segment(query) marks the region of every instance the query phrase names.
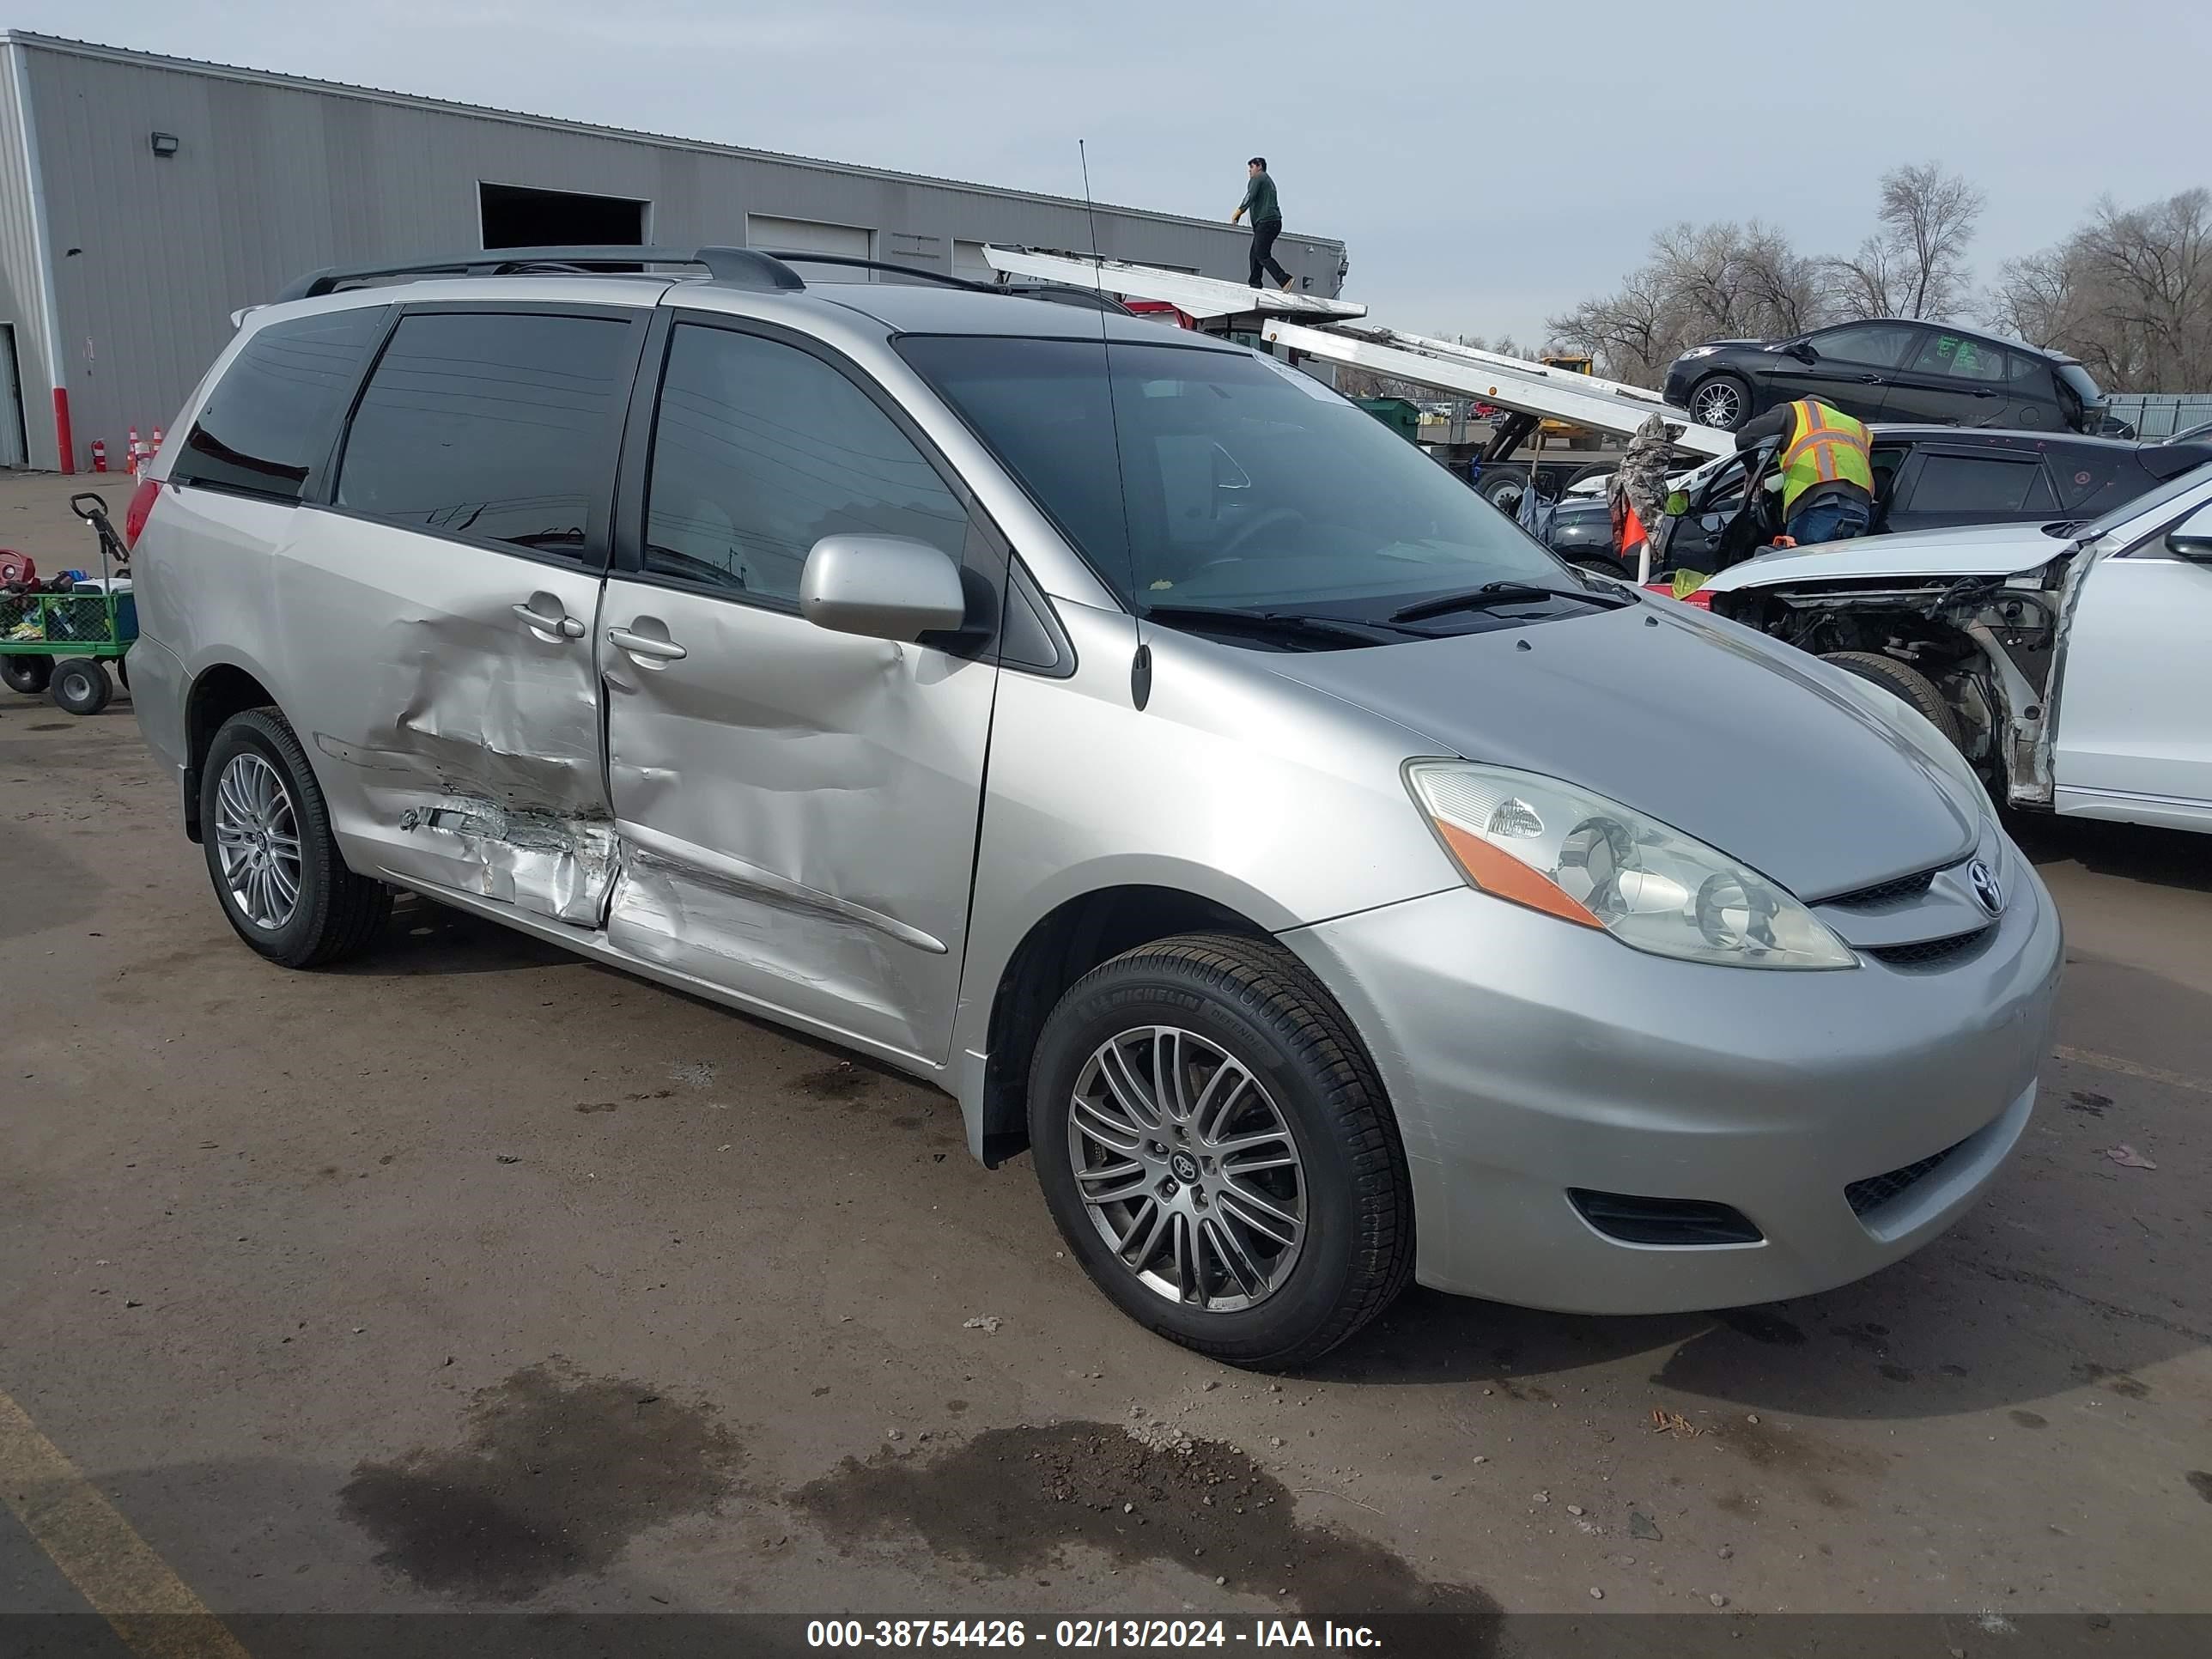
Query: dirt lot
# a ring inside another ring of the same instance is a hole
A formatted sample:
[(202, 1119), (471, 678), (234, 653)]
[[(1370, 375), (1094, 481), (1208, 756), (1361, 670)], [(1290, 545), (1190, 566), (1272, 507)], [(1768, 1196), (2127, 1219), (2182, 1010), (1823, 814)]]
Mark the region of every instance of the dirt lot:
[[(0, 695), (0, 1484), (27, 1491), (24, 1457), (67, 1458), (181, 1585), (223, 1613), (489, 1607), (980, 1613), (1425, 1607), (1603, 1610), (2212, 1610), (2212, 842), (2135, 832), (2025, 827), (2070, 927), (2063, 1030), (2025, 1146), (1984, 1205), (1933, 1248), (1868, 1283), (1800, 1302), (1706, 1316), (1595, 1321), (1417, 1294), (1313, 1375), (1270, 1384), (1150, 1340), (1112, 1312), (1060, 1252), (1024, 1162), (987, 1174), (966, 1157), (952, 1101), (807, 1042), (433, 907), (404, 908), (383, 951), (356, 968), (304, 975), (268, 967), (233, 939), (123, 700), (90, 720)], [(40, 1530), (0, 1508), (0, 1608), (83, 1608)], [(55, 511), (55, 480), (0, 483), (0, 544), (89, 548)]]

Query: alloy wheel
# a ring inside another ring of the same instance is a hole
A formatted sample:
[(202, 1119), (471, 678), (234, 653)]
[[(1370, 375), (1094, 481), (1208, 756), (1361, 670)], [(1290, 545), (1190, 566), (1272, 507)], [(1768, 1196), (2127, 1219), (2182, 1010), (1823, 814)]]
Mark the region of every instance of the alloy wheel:
[(1202, 1311), (1228, 1313), (1255, 1306), (1280, 1289), (1297, 1265), (1307, 1231), (1307, 1186), (1301, 1154), (1287, 1117), (1247, 1066), (1211, 1040), (1174, 1026), (1146, 1026), (1123, 1031), (1097, 1047), (1079, 1073), (1068, 1107), (1068, 1151), (1078, 1190), (1097, 1235), (1125, 1268), (1159, 1297)]
[(240, 752), (229, 760), (218, 782), (215, 830), (224, 884), (236, 910), (258, 929), (274, 933), (290, 921), (298, 905), (302, 872), (301, 844), (294, 802), (277, 769), (258, 753)]
[(1735, 386), (1724, 381), (1712, 383), (1700, 389), (1693, 400), (1692, 411), (1701, 423), (1723, 429), (1732, 429), (1741, 418), (1741, 399)]

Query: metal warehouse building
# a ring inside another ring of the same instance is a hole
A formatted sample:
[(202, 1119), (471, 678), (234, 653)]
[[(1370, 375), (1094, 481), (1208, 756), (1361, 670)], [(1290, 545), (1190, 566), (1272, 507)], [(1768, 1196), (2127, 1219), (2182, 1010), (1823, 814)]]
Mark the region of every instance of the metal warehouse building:
[[(556, 243), (738, 244), (866, 257), (988, 278), (984, 242), (1087, 251), (1093, 232), (1082, 201), (617, 130), (10, 32), (0, 34), (0, 465), (86, 471), (95, 439), (119, 470), (127, 428), (167, 422), (231, 332), (230, 313), (270, 299), (289, 279), (316, 267)], [(1107, 256), (1243, 280), (1249, 236), (1224, 222), (1102, 205), (1095, 212), (1097, 251)], [(1346, 264), (1340, 240), (1286, 234), (1276, 251), (1307, 292), (1334, 296)], [(1237, 188), (1241, 156), (1228, 158), (1223, 191)]]

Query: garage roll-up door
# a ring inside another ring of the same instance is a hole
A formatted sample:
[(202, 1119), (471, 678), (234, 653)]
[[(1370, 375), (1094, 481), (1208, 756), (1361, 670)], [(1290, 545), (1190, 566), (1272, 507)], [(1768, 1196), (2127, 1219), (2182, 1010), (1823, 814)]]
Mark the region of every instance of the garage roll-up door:
[[(761, 215), (747, 215), (747, 245), (756, 248), (817, 252), (863, 258), (874, 257), (872, 231), (863, 228)], [(810, 281), (868, 280), (868, 273), (830, 267), (812, 267), (804, 271)]]

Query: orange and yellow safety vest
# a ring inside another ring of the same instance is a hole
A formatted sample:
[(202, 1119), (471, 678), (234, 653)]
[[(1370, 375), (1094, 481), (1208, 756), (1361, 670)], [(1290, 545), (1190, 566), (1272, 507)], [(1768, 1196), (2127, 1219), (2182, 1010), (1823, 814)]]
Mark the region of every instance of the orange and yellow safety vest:
[(1815, 398), (1792, 402), (1793, 428), (1781, 455), (1783, 509), (1785, 516), (1805, 490), (1817, 484), (1840, 481), (1854, 483), (1873, 495), (1874, 481), (1870, 456), (1870, 435), (1866, 425)]

